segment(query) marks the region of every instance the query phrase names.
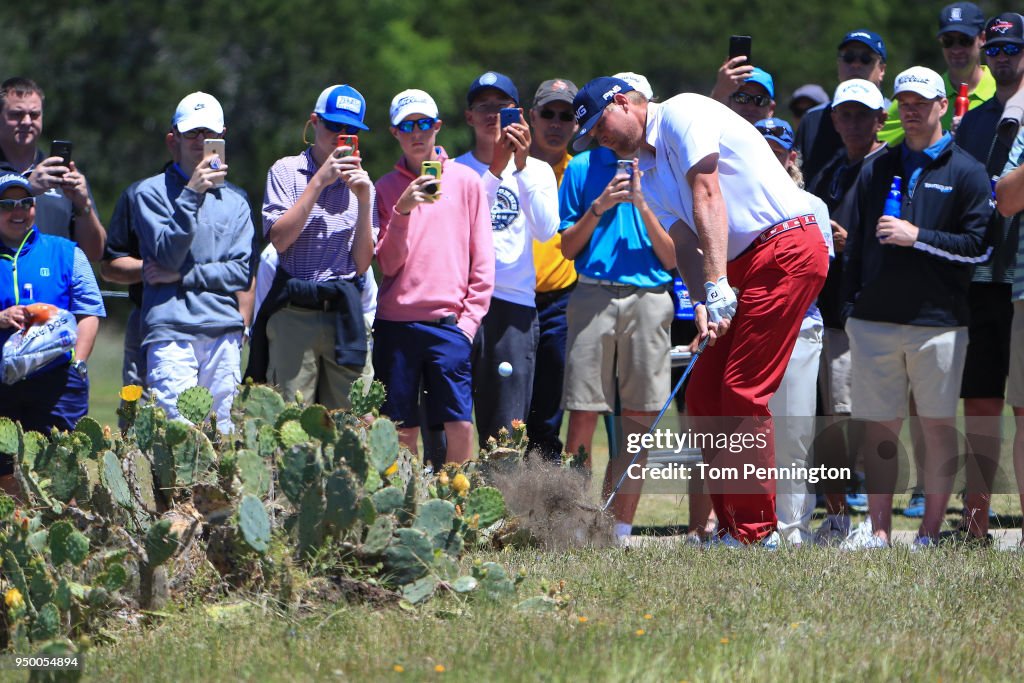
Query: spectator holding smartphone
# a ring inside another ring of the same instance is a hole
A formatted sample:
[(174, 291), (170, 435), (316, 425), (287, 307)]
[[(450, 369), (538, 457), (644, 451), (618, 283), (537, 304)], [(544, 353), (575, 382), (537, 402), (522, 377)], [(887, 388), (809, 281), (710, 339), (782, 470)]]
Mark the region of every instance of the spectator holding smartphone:
[(216, 156), (204, 156), (204, 140), (224, 138), (225, 128), (222, 105), (210, 94), (195, 92), (182, 99), (175, 111), (165, 141), (173, 160), (161, 173), (141, 181), (128, 196), (142, 262), (143, 294), (142, 311), (148, 387), (157, 404), (173, 419), (178, 418), (177, 397), (185, 389), (199, 385), (210, 389), (219, 430), (231, 430), (230, 410), (240, 377), (240, 356), (244, 324), (236, 295), (249, 288), (254, 229), (248, 199), (242, 189), (224, 181), (229, 167)]
[(98, 217), (86, 178), (78, 169), (74, 161), (65, 166), (62, 157), (46, 156), (38, 146), (42, 133), (44, 93), (34, 81), (21, 77), (13, 77), (0, 84), (0, 172), (14, 172), (28, 177), (35, 198), (36, 226), (41, 232), (71, 239), (79, 245), (90, 261), (98, 261), (102, 258), (106, 236), (105, 230)]
[[(448, 461), (462, 462), (473, 456), (472, 342), (489, 306), (494, 284), (494, 257), (489, 204), (479, 176), (464, 165), (455, 163), (435, 141), (442, 124), (435, 101), (423, 90), (406, 90), (395, 95), (390, 108), (391, 132), (403, 151), (393, 170), (376, 183), (380, 229), (377, 256), (383, 276), (378, 301), (374, 350), (378, 375), (388, 392), (382, 412), (402, 425), (399, 430), (402, 443), (416, 454), (419, 428), (419, 402), (421, 382), (431, 398), (426, 405), (428, 424), (444, 424)], [(442, 169), (440, 187), (435, 176), (422, 173), (423, 162), (439, 162)]]
[(333, 409), (350, 407), (349, 393), (352, 383), (366, 371), (369, 360), (369, 337), (360, 294), (365, 290), (377, 232), (373, 182), (350, 147), (338, 146), (338, 135), (355, 135), (365, 130), (365, 98), (351, 85), (333, 85), (322, 91), (305, 126), (313, 129), (314, 140), (303, 153), (278, 160), (269, 170), (263, 206), (264, 235), (274, 246), (280, 258), (276, 276), (261, 306), (253, 327), (250, 360), (246, 375), (276, 385), (289, 400), (298, 390), (306, 401), (315, 401)]
[[(509, 77), (496, 72), (485, 72), (472, 83), (467, 94), (466, 122), (474, 129), (475, 145), (473, 149), (455, 160), (470, 167), (482, 178), (490, 206), (495, 257), (495, 288), (489, 311), (483, 321), (477, 341), (479, 351), (474, 367), (474, 402), (480, 446), (503, 427), (511, 429), (512, 419), (525, 420), (529, 411), (539, 333), (535, 296), (536, 279), (532, 246), (533, 240), (546, 241), (553, 237), (558, 227), (558, 191), (554, 173), (547, 163), (529, 156), (532, 139), (530, 130), (522, 118), (517, 89)], [(519, 122), (502, 127), (499, 123), (501, 109), (519, 109)], [(511, 374), (500, 374), (498, 367), (507, 362), (511, 366)]]

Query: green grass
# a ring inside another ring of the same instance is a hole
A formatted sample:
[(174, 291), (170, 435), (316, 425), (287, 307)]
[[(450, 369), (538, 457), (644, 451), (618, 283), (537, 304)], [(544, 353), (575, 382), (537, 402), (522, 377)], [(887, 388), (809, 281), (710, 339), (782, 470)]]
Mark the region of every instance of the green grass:
[(118, 644), (95, 649), (87, 659), (87, 680), (118, 681), (242, 680), (277, 681), (316, 680), (600, 681), (883, 680), (1013, 680), (1019, 675), (1019, 654), (1024, 648), (1024, 603), (1016, 598), (1024, 579), (1024, 565), (1019, 554), (949, 548), (912, 556), (907, 550), (847, 554), (825, 549), (789, 551), (703, 551), (660, 544), (640, 549), (548, 553), (521, 551), (503, 553), (494, 558), (516, 571), (522, 567), (530, 573), (520, 590), (522, 597), (538, 593), (540, 579), (564, 580), (572, 600), (568, 610), (544, 615), (515, 612), (510, 603), (462, 602), (453, 597), (437, 599), (412, 614), (395, 608), (378, 611), (344, 604), (323, 606), (312, 613), (286, 615), (254, 607), (248, 615), (216, 621), (198, 605), (145, 632), (122, 636)]

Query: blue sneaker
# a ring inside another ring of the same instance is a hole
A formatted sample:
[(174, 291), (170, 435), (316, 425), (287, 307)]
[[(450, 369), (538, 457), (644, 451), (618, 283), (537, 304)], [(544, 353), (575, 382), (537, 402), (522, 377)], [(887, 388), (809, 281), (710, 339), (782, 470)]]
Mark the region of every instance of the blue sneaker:
[(912, 496), (907, 506), (903, 509), (901, 514), (905, 517), (912, 518), (923, 518), (925, 509), (925, 499), (923, 495), (914, 493)]
[(849, 510), (862, 513), (868, 511), (868, 502), (867, 495), (863, 493), (850, 493), (852, 494), (847, 494), (845, 500), (846, 506)]

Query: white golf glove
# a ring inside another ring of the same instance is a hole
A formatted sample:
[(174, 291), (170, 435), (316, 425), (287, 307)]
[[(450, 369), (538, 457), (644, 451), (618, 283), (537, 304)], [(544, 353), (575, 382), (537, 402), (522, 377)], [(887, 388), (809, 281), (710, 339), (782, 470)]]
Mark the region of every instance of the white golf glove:
[(730, 320), (735, 317), (737, 306), (737, 296), (729, 284), (727, 277), (724, 276), (718, 279), (717, 283), (705, 282), (706, 304), (709, 322), (718, 323), (726, 319)]

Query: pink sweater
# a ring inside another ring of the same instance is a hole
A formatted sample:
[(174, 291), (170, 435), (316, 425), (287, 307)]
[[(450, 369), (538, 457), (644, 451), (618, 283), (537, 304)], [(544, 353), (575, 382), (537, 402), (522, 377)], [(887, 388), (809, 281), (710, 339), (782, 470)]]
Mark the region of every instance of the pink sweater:
[(396, 163), (395, 168), (376, 183), (380, 230), (376, 250), (383, 277), (378, 296), (377, 318), (397, 322), (434, 320), (452, 314), (457, 316), (460, 329), (471, 341), (489, 307), (494, 285), (495, 267), (490, 210), (483, 185), (478, 174), (466, 166), (450, 161), (442, 148), (437, 148), (442, 162), (441, 197), (437, 202), (417, 205), (407, 217), (397, 213), (394, 208), (401, 194), (417, 175), (406, 169), (404, 156)]

